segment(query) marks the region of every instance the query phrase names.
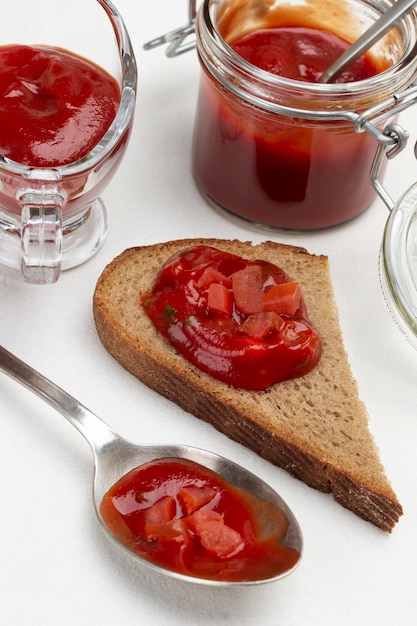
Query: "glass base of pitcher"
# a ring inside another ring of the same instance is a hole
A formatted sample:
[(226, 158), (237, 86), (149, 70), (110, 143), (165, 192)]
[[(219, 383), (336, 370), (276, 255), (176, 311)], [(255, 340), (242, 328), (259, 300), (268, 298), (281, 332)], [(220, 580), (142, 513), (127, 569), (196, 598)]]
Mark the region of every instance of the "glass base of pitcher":
[(62, 270), (70, 269), (82, 264), (87, 261), (99, 251), (105, 240), (108, 229), (108, 215), (104, 204), (100, 199), (96, 199), (90, 206), (89, 210), (83, 215), (82, 219), (64, 229), (63, 236), (63, 243)]
[[(108, 215), (103, 202), (97, 198), (82, 215), (66, 226), (63, 232), (62, 265), (62, 270), (67, 270), (78, 266), (86, 262), (99, 251), (105, 240), (108, 229)], [(9, 268), (20, 271), (21, 267), (21, 245), (20, 232), (16, 225), (5, 223), (0, 218), (0, 264)]]

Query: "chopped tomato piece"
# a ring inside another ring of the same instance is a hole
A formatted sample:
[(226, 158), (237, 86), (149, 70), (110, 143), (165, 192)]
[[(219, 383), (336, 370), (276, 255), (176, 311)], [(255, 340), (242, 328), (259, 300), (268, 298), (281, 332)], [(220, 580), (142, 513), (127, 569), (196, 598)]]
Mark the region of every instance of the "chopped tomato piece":
[(208, 305), (211, 310), (216, 312), (223, 313), (230, 316), (232, 312), (233, 306), (233, 296), (229, 289), (223, 285), (219, 283), (211, 283), (208, 289)]
[(197, 511), (187, 519), (191, 523), (195, 533), (205, 549), (219, 557), (224, 557), (232, 555), (243, 548), (245, 544), (244, 540), (239, 533), (224, 523), (223, 515), (211, 510), (209, 511)]
[(211, 502), (216, 494), (216, 491), (210, 487), (199, 487), (191, 485), (181, 488), (178, 493), (178, 499), (187, 515), (191, 514), (210, 502)]
[(284, 321), (275, 311), (264, 311), (252, 314), (246, 318), (246, 320), (238, 326), (238, 331), (249, 336), (259, 339), (263, 338), (269, 334), (273, 330), (282, 328)]
[(299, 307), (301, 300), (301, 288), (299, 282), (287, 282), (272, 286), (264, 292), (262, 298), (264, 311), (274, 311), (279, 314), (294, 315)]
[(246, 314), (250, 314), (259, 312), (263, 309), (262, 296), (262, 290), (263, 284), (262, 271), (260, 265), (248, 265), (243, 269), (236, 272), (232, 275), (233, 294), (235, 299), (236, 305), (240, 312)]
[(188, 547), (192, 545), (193, 539), (187, 526), (183, 519), (174, 519), (164, 524), (156, 526), (145, 526), (145, 536), (148, 541), (161, 543), (174, 543), (183, 547)]
[(176, 513), (176, 503), (174, 497), (170, 496), (165, 496), (159, 500), (145, 511), (145, 525), (155, 526), (163, 524), (173, 519)]
[(219, 283), (227, 287), (231, 287), (232, 283), (231, 279), (213, 267), (208, 266), (200, 277), (197, 282), (197, 287), (201, 289), (207, 288), (213, 283)]

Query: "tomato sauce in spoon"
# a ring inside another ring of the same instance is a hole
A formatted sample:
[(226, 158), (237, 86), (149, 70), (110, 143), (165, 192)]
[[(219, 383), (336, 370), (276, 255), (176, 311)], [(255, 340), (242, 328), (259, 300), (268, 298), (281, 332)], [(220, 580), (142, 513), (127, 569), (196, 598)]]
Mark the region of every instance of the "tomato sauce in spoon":
[(112, 534), (129, 549), (153, 563), (184, 575), (210, 580), (239, 582), (268, 579), (290, 570), (297, 562), (300, 556), (298, 551), (282, 544), (288, 524), (285, 515), (274, 506), (241, 489), (235, 487), (211, 470), (193, 461), (174, 457), (155, 460), (133, 470), (119, 480), (104, 496), (100, 511), (103, 520)]

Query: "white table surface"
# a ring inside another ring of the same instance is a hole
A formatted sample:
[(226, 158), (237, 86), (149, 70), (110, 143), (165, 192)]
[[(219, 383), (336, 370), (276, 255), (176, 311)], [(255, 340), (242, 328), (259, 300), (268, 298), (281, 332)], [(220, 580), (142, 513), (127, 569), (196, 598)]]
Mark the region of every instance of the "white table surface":
[[(139, 442), (181, 442), (212, 450), (244, 465), (270, 483), (287, 500), (302, 525), (305, 544), (303, 560), (294, 574), (274, 584), (226, 589), (188, 584), (160, 575), (118, 553), (96, 522), (91, 496), (93, 463), (87, 443), (60, 415), (5, 376), (0, 376), (0, 470), (1, 474), (0, 595), (0, 622), (5, 625), (75, 626), (141, 625), (336, 626), (355, 624), (408, 626), (417, 623), (417, 354), (396, 327), (385, 304), (379, 285), (378, 254), (387, 210), (379, 200), (363, 215), (349, 224), (321, 233), (293, 234), (261, 231), (231, 219), (210, 207), (196, 189), (190, 173), (190, 147), (199, 71), (195, 51), (169, 61), (161, 49), (145, 53), (141, 45), (152, 37), (186, 22), (186, 0), (160, 0), (153, 3), (118, 0), (117, 4), (130, 31), (139, 65), (139, 86), (135, 127), (125, 160), (103, 196), (110, 214), (110, 231), (104, 247), (88, 264), (65, 273), (54, 286), (29, 286), (11, 272), (0, 268), (0, 343), (65, 388), (125, 436)], [(126, 247), (178, 238), (203, 236), (287, 242), (305, 246), (311, 253), (328, 254), (344, 337), (354, 375), (369, 412), (370, 425), (387, 472), (406, 513), (389, 536), (335, 503), (331, 496), (314, 491), (143, 386), (109, 357), (97, 338), (92, 316), (92, 296), (95, 283), (104, 266)], [(396, 196), (417, 178), (417, 167), (411, 149), (390, 163), (386, 183)], [(415, 141), (417, 129), (414, 110), (402, 118)]]

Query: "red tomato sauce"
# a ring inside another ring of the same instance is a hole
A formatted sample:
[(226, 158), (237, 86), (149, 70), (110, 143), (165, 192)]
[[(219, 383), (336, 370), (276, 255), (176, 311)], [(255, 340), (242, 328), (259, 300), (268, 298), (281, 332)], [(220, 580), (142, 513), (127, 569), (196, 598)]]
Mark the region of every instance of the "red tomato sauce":
[(276, 383), (306, 374), (318, 363), (322, 350), (320, 337), (308, 319), (300, 284), (290, 280), (280, 268), (264, 261), (250, 261), (208, 246), (197, 246), (176, 254), (163, 265), (150, 294), (143, 294), (142, 301), (145, 311), (155, 326), (183, 356), (201, 370), (221, 381), (237, 387), (252, 390), (262, 390)]
[(94, 64), (72, 53), (60, 49), (19, 45), (0, 46), (0, 154), (20, 163), (37, 167), (51, 167), (71, 163), (86, 155), (104, 136), (115, 116), (120, 102), (120, 92), (117, 82), (106, 72)]
[[(344, 52), (348, 44), (333, 33), (306, 27), (280, 27), (276, 28), (268, 28), (252, 32), (235, 41), (230, 43), (231, 47), (242, 57), (259, 68), (283, 77), (310, 82), (316, 82), (323, 72)], [(339, 77), (335, 82), (348, 82), (362, 80), (376, 74), (378, 70), (367, 56), (362, 56), (346, 70)]]
[[(281, 544), (288, 524), (285, 515), (273, 506), (230, 484), (213, 471), (190, 460), (171, 458), (162, 458), (136, 468), (120, 479), (104, 496), (100, 510), (103, 519), (110, 532), (132, 551), (152, 562), (181, 574), (207, 579), (238, 582), (271, 578), (292, 568), (299, 560), (299, 552)], [(263, 517), (262, 528), (258, 523), (258, 515)]]
[[(218, 85), (203, 66), (194, 130), (193, 149), (193, 172), (198, 183), (216, 204), (250, 221), (282, 228), (314, 230), (342, 223), (356, 216), (370, 205), (375, 195), (368, 176), (376, 150), (375, 140), (366, 133), (356, 134), (349, 123), (313, 123), (259, 110)], [(314, 82), (326, 67), (347, 47), (347, 43), (331, 33), (307, 27), (276, 27), (254, 32), (228, 44), (241, 56), (254, 65), (271, 73), (305, 82)], [(378, 73), (378, 69), (369, 57), (361, 57), (337, 82), (362, 80)], [(305, 108), (309, 109), (311, 103), (306, 99)]]

